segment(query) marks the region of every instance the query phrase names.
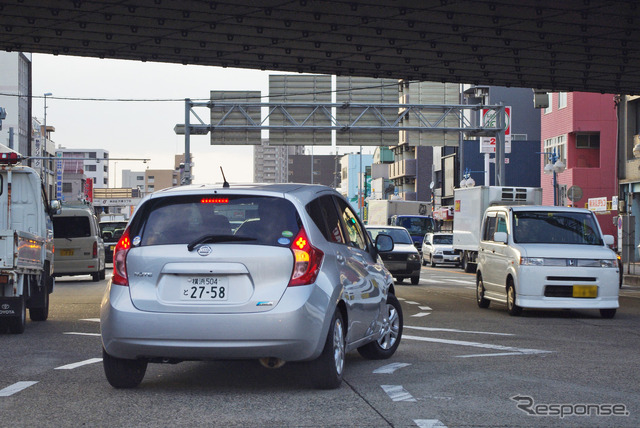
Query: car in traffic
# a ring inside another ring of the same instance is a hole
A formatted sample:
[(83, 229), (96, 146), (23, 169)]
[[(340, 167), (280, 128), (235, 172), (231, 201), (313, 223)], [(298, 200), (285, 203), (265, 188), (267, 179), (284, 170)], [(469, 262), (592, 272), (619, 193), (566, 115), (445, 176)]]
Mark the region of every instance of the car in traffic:
[(486, 210), (483, 221), (476, 276), (476, 296), (478, 307), (487, 308), (494, 301), (506, 303), (509, 315), (519, 315), (524, 308), (589, 309), (598, 309), (603, 318), (613, 318), (618, 307), (619, 279), (619, 269), (616, 255), (608, 246), (613, 243), (612, 235), (603, 235), (594, 213), (586, 209), (549, 206), (493, 206)]
[(458, 265), (460, 262), (460, 254), (453, 249), (453, 234), (441, 232), (439, 233), (429, 233), (425, 234), (422, 246), (422, 265), (425, 266), (429, 263), (433, 267), (439, 264), (454, 264)]
[(89, 206), (63, 206), (60, 212), (52, 217), (54, 236), (54, 267), (53, 276), (91, 275), (94, 282), (105, 278), (105, 251), (103, 241), (101, 237), (97, 219)]
[(105, 247), (105, 259), (106, 263), (113, 263), (113, 252), (117, 243), (123, 234), (128, 222), (121, 220), (117, 220), (115, 221), (100, 221), (99, 224), (100, 231)]
[(421, 257), (413, 242), (412, 238), (406, 228), (398, 226), (365, 226), (372, 240), (377, 240), (378, 235), (388, 235), (393, 239), (394, 247), (392, 251), (384, 252), (380, 254), (385, 266), (391, 273), (396, 280), (400, 283), (405, 279), (409, 278), (413, 285), (417, 285), (420, 279), (421, 265)]
[(383, 235), (371, 240), (358, 216), (346, 199), (333, 189), (318, 185), (278, 184), (226, 185), (185, 186), (162, 190), (148, 195), (140, 202), (114, 252), (114, 270), (101, 305), (101, 330), (104, 372), (109, 383), (115, 388), (134, 388), (142, 382), (148, 363), (173, 363), (186, 360), (257, 359), (266, 367), (277, 368), (289, 361), (307, 362), (314, 386), (325, 389), (337, 388), (342, 382), (346, 353), (356, 350), (367, 359), (386, 359), (394, 354), (401, 340), (403, 321), (402, 311), (395, 294), (393, 278), (378, 256), (394, 249), (392, 237)]

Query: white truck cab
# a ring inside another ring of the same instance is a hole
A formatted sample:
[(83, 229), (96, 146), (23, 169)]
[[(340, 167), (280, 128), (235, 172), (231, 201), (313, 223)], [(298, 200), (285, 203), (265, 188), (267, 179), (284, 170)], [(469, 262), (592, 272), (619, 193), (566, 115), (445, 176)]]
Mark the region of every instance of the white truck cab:
[(48, 318), (49, 306), (49, 295), (54, 289), (53, 268), (53, 230), (50, 215), (61, 208), (58, 200), (49, 204), (38, 174), (32, 168), (16, 165), (21, 159), (18, 153), (11, 151), (0, 152), (0, 329), (8, 328), (11, 333), (23, 333), (26, 322), (26, 311), (27, 307), (32, 321), (43, 321)]
[(613, 244), (613, 237), (609, 235), (603, 236), (594, 214), (590, 210), (566, 207), (542, 206), (494, 206), (487, 209), (484, 214), (479, 249), (476, 277), (476, 290), (477, 304), (482, 308), (487, 308), (491, 301), (506, 303), (509, 314), (518, 316), (524, 308), (598, 309), (603, 318), (613, 318), (618, 307), (618, 267), (616, 255), (608, 246)]

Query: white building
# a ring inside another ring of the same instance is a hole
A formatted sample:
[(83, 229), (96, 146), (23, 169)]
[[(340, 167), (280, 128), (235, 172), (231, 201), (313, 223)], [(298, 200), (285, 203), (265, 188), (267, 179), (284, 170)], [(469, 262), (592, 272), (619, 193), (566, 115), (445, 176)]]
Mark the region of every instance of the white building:
[(6, 117), (2, 122), (2, 130), (0, 130), (0, 143), (12, 148), (24, 156), (31, 156), (31, 120), (32, 112), (31, 89), (31, 54), (16, 52), (0, 52), (0, 95), (0, 106), (6, 110)]
[(61, 147), (56, 150), (56, 154), (60, 153), (63, 158), (69, 159), (78, 158), (78, 161), (64, 160), (63, 172), (84, 172), (85, 176), (93, 181), (93, 188), (105, 188), (109, 187), (109, 151), (101, 149), (85, 149), (77, 148), (69, 149)]
[(134, 171), (127, 169), (123, 169), (121, 173), (122, 183), (120, 187), (125, 188), (137, 189), (141, 191), (141, 192), (145, 192), (145, 171)]

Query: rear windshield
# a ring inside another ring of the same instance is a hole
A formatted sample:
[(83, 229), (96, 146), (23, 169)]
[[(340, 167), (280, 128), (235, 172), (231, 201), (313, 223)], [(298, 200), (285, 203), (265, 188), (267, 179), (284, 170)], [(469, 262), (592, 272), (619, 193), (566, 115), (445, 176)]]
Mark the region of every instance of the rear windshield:
[(114, 221), (110, 222), (100, 222), (99, 225), (101, 233), (102, 238), (106, 241), (110, 242), (112, 241), (117, 242), (122, 235), (127, 225), (127, 221)]
[(260, 196), (218, 195), (208, 195), (194, 196), (168, 197), (148, 202), (138, 214), (132, 226), (134, 244), (139, 235), (141, 245), (189, 244), (207, 236), (216, 236), (215, 240), (209, 242), (244, 243), (280, 246), (289, 246), (299, 231), (301, 223), (293, 203), (281, 198)]
[(538, 211), (524, 212), (518, 211), (513, 214), (514, 222), (513, 229), (514, 241), (518, 243), (570, 244), (604, 245), (594, 217), (591, 213), (577, 212), (542, 212)]
[(63, 216), (54, 216), (53, 218), (54, 238), (66, 238), (89, 237), (91, 236), (91, 231), (89, 218), (84, 216), (71, 216), (67, 217)]

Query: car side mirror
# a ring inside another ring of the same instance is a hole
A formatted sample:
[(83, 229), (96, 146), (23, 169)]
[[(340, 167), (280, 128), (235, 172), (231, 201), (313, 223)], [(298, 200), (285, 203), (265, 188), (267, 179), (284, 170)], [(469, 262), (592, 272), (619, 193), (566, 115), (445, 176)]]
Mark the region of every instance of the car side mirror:
[(508, 236), (506, 232), (496, 232), (494, 235), (494, 241), (506, 244), (508, 241)]
[(388, 235), (384, 234), (378, 234), (375, 240), (375, 246), (378, 252), (388, 252), (392, 251), (394, 247), (394, 243), (392, 237)]
[(604, 241), (607, 246), (612, 246), (614, 243), (614, 237), (611, 235), (604, 235)]

